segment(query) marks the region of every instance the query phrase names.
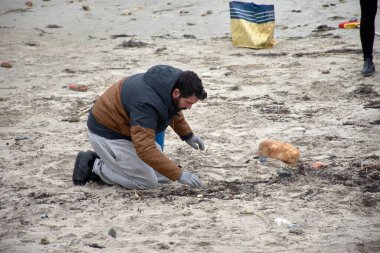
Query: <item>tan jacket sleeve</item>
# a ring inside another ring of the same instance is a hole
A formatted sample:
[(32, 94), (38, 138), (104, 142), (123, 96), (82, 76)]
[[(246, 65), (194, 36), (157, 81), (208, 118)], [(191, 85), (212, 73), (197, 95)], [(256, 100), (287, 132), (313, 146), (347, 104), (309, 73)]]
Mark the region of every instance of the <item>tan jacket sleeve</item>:
[(170, 124), (170, 125), (172, 128), (177, 134), (179, 136), (183, 139), (192, 134), (192, 130), (186, 120), (182, 112), (179, 112), (178, 115), (174, 116)]
[(147, 164), (160, 173), (173, 181), (177, 180), (181, 176), (182, 172), (181, 168), (179, 167), (167, 157), (163, 154), (156, 148), (155, 141), (155, 134), (154, 130), (146, 128), (139, 126), (131, 126), (131, 137), (135, 147), (138, 157), (142, 160)]

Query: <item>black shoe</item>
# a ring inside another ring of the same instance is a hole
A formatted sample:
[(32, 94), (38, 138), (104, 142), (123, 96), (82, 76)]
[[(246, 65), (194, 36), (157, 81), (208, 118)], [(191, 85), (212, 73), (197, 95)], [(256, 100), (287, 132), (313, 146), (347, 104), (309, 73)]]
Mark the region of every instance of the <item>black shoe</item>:
[(90, 180), (90, 175), (94, 174), (95, 175), (97, 174), (92, 173), (92, 169), (94, 162), (96, 158), (99, 158), (95, 152), (91, 151), (85, 151), (87, 152), (80, 151), (77, 156), (75, 163), (73, 174), (72, 178), (74, 185), (85, 185), (88, 180)]
[(101, 176), (99, 176), (96, 174), (92, 172), (91, 173), (89, 176), (88, 180), (95, 181), (93, 182), (103, 183), (103, 182), (100, 177)]
[(364, 61), (363, 68), (361, 72), (362, 76), (367, 77), (372, 76), (375, 71), (375, 68), (373, 62), (371, 58), (368, 58), (364, 59)]

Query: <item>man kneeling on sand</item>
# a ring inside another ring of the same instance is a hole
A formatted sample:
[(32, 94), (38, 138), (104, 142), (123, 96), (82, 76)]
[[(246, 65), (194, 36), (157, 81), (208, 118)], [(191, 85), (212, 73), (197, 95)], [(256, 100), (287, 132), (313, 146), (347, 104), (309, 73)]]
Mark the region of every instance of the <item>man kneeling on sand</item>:
[(190, 172), (183, 170), (162, 153), (161, 147), (155, 141), (155, 135), (163, 131), (170, 125), (180, 138), (196, 149), (204, 150), (204, 143), (198, 136), (194, 135), (192, 130), (186, 121), (181, 110), (189, 109), (200, 100), (207, 98), (207, 94), (204, 89), (201, 81), (197, 74), (191, 71), (185, 71), (166, 65), (158, 65), (150, 68), (147, 72), (133, 75), (117, 82), (107, 89), (104, 94), (97, 99), (90, 112), (87, 123), (89, 140), (95, 152), (91, 151), (79, 152), (76, 159), (73, 175), (73, 181), (75, 185), (85, 185), (89, 180), (102, 181), (109, 185), (117, 184), (129, 189), (149, 189), (157, 187), (159, 183), (164, 183), (177, 180), (181, 183), (194, 187), (201, 187), (201, 183), (198, 177)]

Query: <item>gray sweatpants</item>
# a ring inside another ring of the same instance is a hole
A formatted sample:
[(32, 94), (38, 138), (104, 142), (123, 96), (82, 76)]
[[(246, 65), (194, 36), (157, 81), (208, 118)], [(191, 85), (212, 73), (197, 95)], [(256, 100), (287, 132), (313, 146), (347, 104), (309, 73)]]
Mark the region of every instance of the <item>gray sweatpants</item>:
[[(100, 158), (95, 160), (92, 171), (99, 176), (106, 183), (111, 185), (116, 184), (129, 189), (147, 189), (156, 188), (159, 183), (166, 183), (170, 181), (168, 178), (157, 172), (151, 167), (140, 159), (137, 154), (134, 146), (132, 142), (128, 140), (122, 139), (113, 140), (107, 139), (88, 131), (89, 140), (94, 150)], [(156, 143), (157, 148), (161, 151), (160, 145)]]

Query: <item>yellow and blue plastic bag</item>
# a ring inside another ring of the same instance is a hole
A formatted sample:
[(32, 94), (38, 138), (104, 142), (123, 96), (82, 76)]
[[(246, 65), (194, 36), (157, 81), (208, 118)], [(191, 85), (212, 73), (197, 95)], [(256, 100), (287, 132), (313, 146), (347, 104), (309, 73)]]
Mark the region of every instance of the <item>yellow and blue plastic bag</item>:
[(259, 48), (268, 48), (273, 46), (274, 42), (273, 37), (275, 24), (274, 5), (258, 5), (253, 3), (233, 1), (229, 2), (230, 10), (231, 32), (233, 45), (238, 47)]

